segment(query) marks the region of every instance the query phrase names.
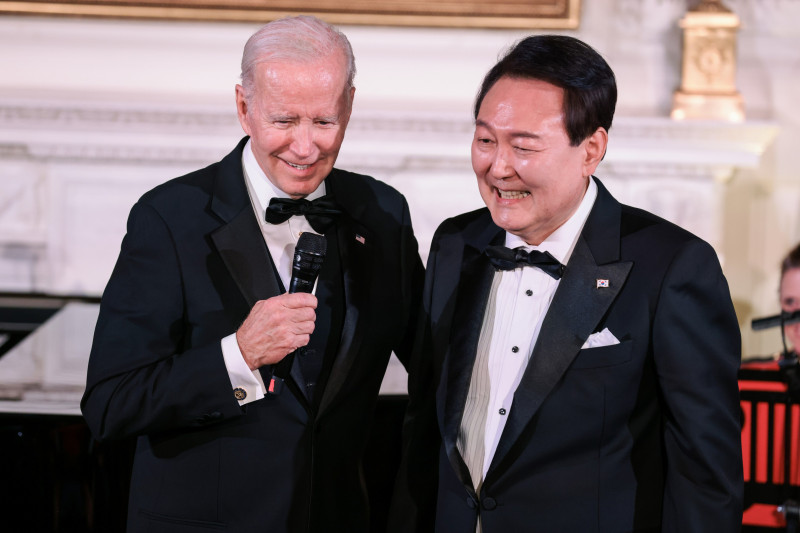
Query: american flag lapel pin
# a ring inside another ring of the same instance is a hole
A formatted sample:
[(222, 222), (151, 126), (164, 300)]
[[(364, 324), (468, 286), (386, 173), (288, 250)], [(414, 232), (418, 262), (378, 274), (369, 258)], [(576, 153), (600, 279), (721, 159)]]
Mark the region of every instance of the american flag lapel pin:
[(361, 244), (365, 244), (365, 237), (359, 234), (356, 234), (355, 236), (355, 240)]
[(596, 282), (596, 288), (608, 288), (609, 286), (609, 280), (607, 279), (597, 279)]

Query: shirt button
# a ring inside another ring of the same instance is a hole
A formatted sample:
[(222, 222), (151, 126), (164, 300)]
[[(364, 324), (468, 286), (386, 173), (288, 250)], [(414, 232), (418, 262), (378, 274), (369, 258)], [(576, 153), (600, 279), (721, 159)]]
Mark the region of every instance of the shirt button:
[(505, 415), (506, 413), (506, 409), (504, 408), (500, 408), (498, 412), (499, 412), (500, 415)]
[(533, 295), (533, 291), (529, 289), (525, 291), (525, 293), (527, 296), (531, 296)]
[(517, 353), (519, 352), (519, 348), (517, 346), (513, 346), (511, 349), (512, 353)]

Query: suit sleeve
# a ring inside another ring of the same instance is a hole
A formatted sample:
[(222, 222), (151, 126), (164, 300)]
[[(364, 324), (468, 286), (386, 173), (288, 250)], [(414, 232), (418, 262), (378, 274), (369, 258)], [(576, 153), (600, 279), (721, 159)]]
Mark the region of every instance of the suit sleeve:
[(423, 294), (415, 330), (413, 351), (407, 365), (409, 402), (404, 419), (401, 460), (395, 485), (388, 524), (388, 533), (423, 532), (434, 531), (435, 513), (438, 483), (438, 457), (441, 440), (436, 417), (436, 393), (440, 372), (434, 355), (431, 328), (431, 305), (439, 243), (439, 230), (433, 239), (426, 269)]
[(696, 531), (735, 532), (741, 529), (743, 493), (740, 414), (737, 373), (741, 357), (740, 332), (727, 285), (714, 251), (708, 244), (697, 240), (685, 246), (675, 257), (667, 271), (654, 318), (653, 343), (657, 371), (666, 411), (664, 423), (664, 444), (666, 452), (666, 482), (663, 513), (663, 532), (686, 533)]
[(419, 313), (421, 296), (424, 282), (425, 271), (419, 256), (418, 245), (413, 232), (409, 208), (405, 198), (403, 198), (400, 225), (400, 271), (401, 294), (405, 295), (402, 312), (405, 322), (399, 342), (394, 348), (395, 354), (408, 371), (416, 335), (417, 320)]
[(87, 385), (81, 404), (83, 414), (96, 439), (118, 438), (182, 428), (200, 427), (230, 417), (241, 416), (241, 410), (233, 397), (219, 342), (196, 346), (189, 340), (190, 331), (185, 312), (186, 298), (176, 246), (168, 227), (158, 213), (145, 203), (133, 206), (117, 263), (103, 295), (89, 362)]

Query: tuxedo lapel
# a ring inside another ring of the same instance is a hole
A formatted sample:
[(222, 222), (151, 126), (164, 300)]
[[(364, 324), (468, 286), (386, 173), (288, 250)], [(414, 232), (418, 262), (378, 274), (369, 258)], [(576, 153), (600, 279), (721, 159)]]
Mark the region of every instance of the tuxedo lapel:
[[(619, 262), (620, 206), (599, 183), (598, 198), (574, 249), (545, 318), (529, 362), (514, 396), (507, 422), (487, 474), (487, 484), (499, 468), (540, 407), (577, 355), (585, 341), (598, 325), (623, 286), (632, 266), (631, 262)], [(598, 264), (592, 247), (604, 247), (602, 253), (605, 258), (614, 258), (614, 262)]]
[(336, 169), (326, 180), (326, 190), (339, 204), (345, 213), (337, 223), (336, 235), (341, 261), (345, 301), (345, 312), (340, 343), (320, 404), (320, 413), (324, 411), (331, 403), (343, 386), (357, 357), (364, 332), (360, 313), (371, 309), (369, 298), (373, 285), (373, 277), (378, 268), (372, 233), (359, 221), (365, 208), (363, 204), (352, 205), (348, 200), (347, 187)]
[(494, 274), (494, 269), (483, 251), (488, 244), (497, 244), (503, 241), (504, 232), (492, 224), (471, 244), (466, 245), (462, 257), (456, 303), (452, 321), (451, 337), (448, 350), (445, 356), (443, 374), (438, 395), (440, 399), (443, 441), (447, 455), (455, 472), (466, 487), (472, 487), (471, 475), (457, 448), (457, 442), (477, 352), (477, 348)]
[(216, 178), (211, 205), (212, 211), (223, 221), (223, 225), (211, 234), (211, 238), (224, 263), (250, 307), (260, 300), (277, 295), (281, 292), (275, 277), (269, 252), (253, 212), (244, 180), (241, 159), (242, 150), (246, 141), (246, 137), (234, 151), (223, 159), (220, 165), (220, 171)]
[(244, 209), (231, 222), (223, 226), (213, 233), (211, 237), (222, 259), (250, 307), (254, 305), (258, 300), (265, 299), (280, 294), (280, 289), (272, 272), (270, 256), (252, 212), (248, 209)]

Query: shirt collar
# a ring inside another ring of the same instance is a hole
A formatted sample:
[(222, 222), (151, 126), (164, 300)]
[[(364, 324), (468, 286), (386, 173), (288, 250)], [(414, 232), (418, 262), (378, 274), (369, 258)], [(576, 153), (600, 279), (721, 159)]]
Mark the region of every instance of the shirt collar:
[[(256, 196), (255, 200), (262, 214), (268, 205), (271, 198), (289, 198), (289, 195), (281, 190), (270, 181), (256, 160), (252, 150), (251, 144), (252, 140), (248, 139), (242, 154), (242, 161), (245, 178), (249, 183)], [(323, 181), (318, 188), (306, 197), (307, 200), (313, 200), (325, 195), (325, 183)]]
[(588, 187), (578, 208), (569, 219), (544, 240), (540, 245), (536, 246), (527, 245), (521, 237), (506, 232), (505, 245), (509, 248), (523, 247), (529, 250), (547, 251), (566, 266), (580, 234), (596, 199), (598, 189), (593, 177), (589, 181)]

